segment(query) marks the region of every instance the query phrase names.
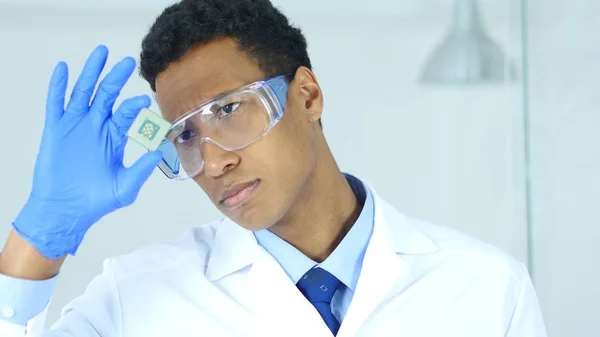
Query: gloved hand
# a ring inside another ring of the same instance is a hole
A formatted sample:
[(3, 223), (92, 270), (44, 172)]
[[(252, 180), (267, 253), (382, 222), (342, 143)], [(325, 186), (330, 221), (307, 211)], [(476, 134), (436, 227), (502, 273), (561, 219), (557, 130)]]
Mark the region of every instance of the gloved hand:
[(112, 115), (112, 111), (116, 98), (136, 67), (134, 59), (126, 58), (119, 62), (101, 82), (93, 98), (94, 90), (107, 60), (108, 52), (107, 47), (99, 46), (91, 54), (74, 88), (69, 102), (65, 110), (65, 95), (68, 79), (67, 65), (62, 62), (56, 66), (50, 82), (46, 105), (46, 119), (40, 148), (35, 166), (32, 190), (28, 200), (13, 224), (15, 231), (47, 258), (55, 259), (68, 254), (74, 255), (88, 229), (105, 215), (134, 202), (142, 186), (162, 158), (161, 152), (147, 153), (128, 169), (123, 166), (124, 149), (127, 139), (126, 132), (142, 108), (149, 107), (151, 102), (147, 95), (126, 99)]

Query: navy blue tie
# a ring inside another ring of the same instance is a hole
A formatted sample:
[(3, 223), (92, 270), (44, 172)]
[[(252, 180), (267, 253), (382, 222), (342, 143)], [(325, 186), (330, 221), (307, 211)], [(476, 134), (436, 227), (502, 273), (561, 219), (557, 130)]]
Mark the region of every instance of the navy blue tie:
[(333, 334), (336, 335), (340, 327), (340, 324), (333, 314), (331, 308), (331, 301), (334, 294), (340, 285), (340, 281), (334, 276), (322, 268), (314, 268), (310, 270), (298, 281), (297, 286), (300, 291), (317, 310)]

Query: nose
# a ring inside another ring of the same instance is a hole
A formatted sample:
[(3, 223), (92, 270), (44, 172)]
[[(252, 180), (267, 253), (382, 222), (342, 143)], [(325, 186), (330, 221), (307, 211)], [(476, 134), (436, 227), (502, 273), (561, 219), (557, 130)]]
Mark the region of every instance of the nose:
[(218, 145), (208, 141), (203, 144), (201, 149), (204, 161), (204, 174), (209, 177), (217, 178), (236, 167), (240, 163), (240, 158), (236, 153), (225, 150)]

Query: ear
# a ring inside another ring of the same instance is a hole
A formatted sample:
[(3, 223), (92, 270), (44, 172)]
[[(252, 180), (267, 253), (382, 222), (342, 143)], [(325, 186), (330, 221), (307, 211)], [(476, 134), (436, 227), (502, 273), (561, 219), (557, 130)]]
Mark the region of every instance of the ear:
[(293, 80), (295, 88), (298, 88), (301, 95), (300, 99), (303, 101), (303, 107), (309, 122), (316, 122), (321, 118), (323, 110), (323, 94), (314, 74), (308, 67), (299, 67), (296, 72)]

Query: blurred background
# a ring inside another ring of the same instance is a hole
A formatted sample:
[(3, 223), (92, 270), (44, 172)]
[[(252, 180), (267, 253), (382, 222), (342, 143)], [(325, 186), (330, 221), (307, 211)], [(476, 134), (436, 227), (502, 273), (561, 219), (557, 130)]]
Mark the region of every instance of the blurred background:
[[(324, 130), (341, 168), (366, 180), (403, 213), (457, 229), (500, 247), (528, 265), (539, 296), (550, 337), (600, 337), (600, 177), (600, 7), (599, 0), (326, 0), (278, 0), (273, 2), (306, 34), (315, 71), (325, 93)], [(73, 83), (90, 51), (98, 44), (106, 44), (111, 51), (110, 66), (126, 55), (139, 56), (141, 38), (169, 0), (88, 1), (66, 0), (0, 0), (0, 98), (2, 102), (2, 158), (0, 168), (0, 243), (5, 241), (12, 221), (27, 199), (42, 128), (47, 84), (54, 65), (62, 59), (69, 64)], [(104, 258), (133, 251), (137, 247), (178, 237), (189, 227), (199, 225), (221, 216), (195, 184), (169, 181), (156, 171), (134, 205), (106, 217), (90, 231), (76, 258), (68, 258), (53, 298), (48, 323), (56, 321), (64, 304), (84, 291), (86, 285), (100, 271)], [(146, 82), (134, 75), (122, 97), (151, 92)], [(126, 160), (129, 164), (143, 152), (139, 145), (129, 144)]]

